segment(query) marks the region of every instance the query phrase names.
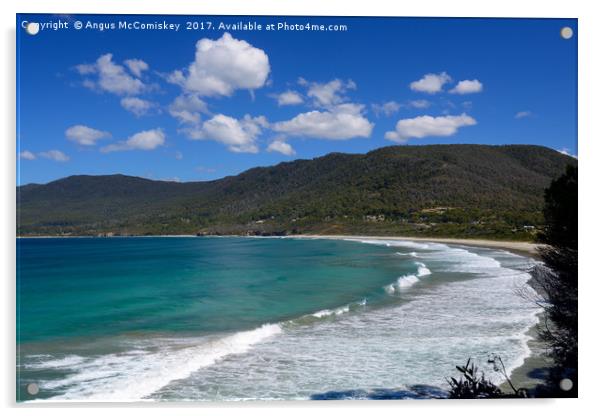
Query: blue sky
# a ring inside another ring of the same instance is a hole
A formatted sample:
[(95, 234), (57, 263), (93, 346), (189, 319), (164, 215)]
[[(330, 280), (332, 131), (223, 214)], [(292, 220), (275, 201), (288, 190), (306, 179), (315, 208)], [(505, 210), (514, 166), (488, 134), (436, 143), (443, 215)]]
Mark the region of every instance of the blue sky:
[[(68, 175), (120, 173), (164, 180), (199, 181), (234, 175), (252, 167), (270, 165), (299, 158), (313, 158), (332, 152), (360, 153), (395, 144), (423, 145), (439, 143), (538, 144), (577, 155), (577, 23), (575, 19), (483, 19), (252, 17), (187, 16), (18, 15), (17, 27), (22, 28), (22, 21), (46, 23), (68, 22), (69, 28), (54, 30), (42, 26), (36, 36), (17, 30), (17, 96), (18, 184), (45, 183)], [(163, 22), (181, 24), (179, 30), (122, 30), (74, 29), (74, 23)], [(266, 25), (280, 23), (347, 25), (346, 31), (266, 30)], [(219, 30), (218, 23), (256, 22), (264, 27), (261, 31)], [(185, 30), (186, 21), (213, 22), (211, 30)], [(573, 37), (565, 40), (560, 34), (562, 27), (572, 27)]]

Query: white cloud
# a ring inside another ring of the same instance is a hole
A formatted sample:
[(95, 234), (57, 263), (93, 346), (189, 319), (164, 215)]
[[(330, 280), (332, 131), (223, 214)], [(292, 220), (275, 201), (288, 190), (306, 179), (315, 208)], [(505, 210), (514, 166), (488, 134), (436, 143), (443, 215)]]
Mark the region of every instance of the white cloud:
[(36, 158), (35, 154), (27, 150), (25, 150), (19, 153), (19, 157), (20, 159), (31, 160), (35, 160)]
[(200, 117), (201, 113), (208, 113), (207, 105), (195, 94), (183, 94), (179, 96), (169, 105), (168, 110), (171, 116), (177, 119), (182, 124), (198, 124), (200, 121)]
[(94, 129), (84, 125), (75, 125), (70, 127), (65, 131), (65, 135), (67, 139), (81, 145), (86, 146), (93, 146), (97, 144), (97, 141), (102, 140), (100, 139), (111, 137), (111, 134), (105, 131)]
[(430, 101), (422, 99), (423, 100), (413, 100), (408, 102), (408, 106), (415, 108), (424, 109), (430, 107), (431, 103)]
[(82, 85), (87, 88), (91, 90), (96, 90), (97, 88), (96, 83), (89, 79), (85, 79), (82, 81)]
[(141, 92), (146, 86), (139, 80), (134, 78), (127, 74), (122, 66), (113, 63), (112, 58), (112, 54), (106, 54), (98, 58), (96, 65), (99, 73), (98, 85), (103, 89), (109, 92), (120, 95), (125, 94), (136, 94)]
[(128, 59), (124, 61), (124, 63), (128, 68), (132, 74), (139, 78), (142, 76), (142, 72), (146, 70), (148, 70), (149, 66), (145, 61), (138, 59)]
[(533, 113), (530, 111), (521, 111), (515, 114), (515, 119), (519, 119), (531, 117), (533, 116)]
[(463, 80), (457, 83), (455, 87), (448, 91), (453, 94), (459, 94), (461, 95), (481, 92), (483, 89), (483, 84), (479, 80), (476, 79), (472, 80)]
[(120, 103), (123, 108), (131, 112), (137, 116), (142, 116), (147, 114), (157, 106), (153, 102), (135, 97), (125, 97), (121, 99)]
[(81, 64), (76, 66), (76, 70), (83, 75), (97, 74), (97, 80), (93, 81), (89, 79), (84, 80), (84, 85), (89, 88), (96, 88), (118, 95), (134, 95), (138, 94), (144, 90), (146, 86), (142, 81), (129, 75), (123, 66), (112, 62), (113, 55), (109, 53), (100, 56), (94, 64)]
[(230, 151), (240, 153), (257, 153), (259, 150), (256, 143), (256, 139), (263, 129), (268, 127), (268, 123), (264, 116), (257, 117), (253, 117), (246, 115), (241, 119), (236, 119), (222, 114), (218, 114), (198, 126), (187, 128), (182, 130), (191, 140), (212, 140), (226, 145)]
[(568, 156), (572, 157), (576, 159), (577, 157), (577, 155), (571, 153), (570, 149), (565, 147), (566, 148), (564, 148), (557, 150), (558, 152)]
[(327, 111), (313, 111), (302, 113), (287, 121), (278, 122), (272, 125), (273, 130), (291, 136), (297, 136), (335, 140), (345, 140), (357, 137), (370, 137), (374, 125), (362, 115), (363, 107), (362, 105), (348, 103), (346, 104), (341, 104)]
[(298, 92), (290, 90), (283, 92), (274, 96), (277, 101), (279, 106), (291, 105), (295, 105), (303, 103), (304, 99)]
[[(336, 78), (326, 83), (310, 82), (300, 77), (297, 83), (307, 89), (307, 97), (313, 100), (312, 105), (320, 109), (299, 114), (291, 119), (271, 124), (271, 129), (286, 136), (294, 136), (333, 140), (345, 140), (358, 137), (369, 137), (374, 126), (364, 115), (364, 106), (360, 104), (350, 103), (345, 95), (347, 91), (356, 89), (357, 87), (354, 81), (350, 79), (346, 81)], [(389, 114), (397, 110), (400, 105), (392, 101), (381, 105), (376, 104), (371, 107), (376, 112)], [(282, 142), (286, 144), (283, 139), (276, 139), (276, 142)], [(275, 146), (284, 147), (276, 143)]]
[(87, 75), (92, 74), (96, 72), (96, 66), (92, 64), (80, 64), (75, 66), (75, 69), (82, 75)]
[(398, 111), (401, 106), (402, 105), (394, 101), (389, 101), (382, 104), (372, 104), (371, 106), (372, 110), (377, 116), (384, 115), (388, 117), (392, 115)]
[(184, 157), (183, 153), (179, 151), (176, 151), (174, 156), (176, 160), (182, 160)]
[(443, 84), (444, 85), (452, 80), (450, 76), (445, 72), (441, 72), (440, 74), (436, 74), (430, 73), (423, 76), (420, 80), (412, 82), (409, 87), (414, 91), (420, 92), (424, 92), (430, 94), (434, 94), (442, 91)]
[(309, 83), (303, 79), (303, 83), (308, 86), (307, 96), (314, 99), (314, 105), (318, 107), (323, 107), (327, 108), (341, 103), (346, 100), (343, 95), (346, 91), (356, 89), (356, 84), (351, 80), (344, 82), (339, 79), (335, 79), (327, 83), (319, 83), (315, 82)]
[(443, 137), (450, 136), (456, 133), (459, 128), (465, 126), (471, 126), (477, 124), (475, 119), (463, 113), (458, 116), (442, 116), (434, 117), (425, 115), (409, 119), (402, 119), (397, 122), (396, 131), (389, 131), (385, 134), (385, 138), (392, 141), (400, 143), (406, 142), (409, 138), (422, 138), (432, 136), (438, 136)]
[(292, 146), (284, 141), (280, 139), (277, 139), (270, 143), (266, 150), (269, 152), (277, 152), (285, 155), (290, 156), (294, 155), (296, 153)]
[(105, 153), (117, 151), (138, 150), (144, 150), (146, 151), (155, 149), (160, 146), (164, 145), (165, 141), (165, 135), (162, 129), (153, 129), (136, 133), (128, 138), (127, 140), (114, 144), (109, 145), (102, 148), (101, 151)]
[(203, 96), (229, 96), (237, 89), (244, 89), (253, 90), (265, 85), (270, 70), (270, 66), (267, 54), (262, 50), (254, 47), (244, 40), (235, 39), (228, 33), (224, 33), (222, 37), (216, 40), (204, 38), (197, 42), (195, 60), (190, 64), (186, 73), (179, 70), (175, 71), (168, 76), (169, 81), (180, 85), (186, 91), (199, 94)]
[(66, 162), (71, 159), (68, 156), (62, 152), (58, 150), (51, 150), (44, 152), (40, 152), (38, 155), (41, 157), (53, 160), (53, 161), (62, 162)]

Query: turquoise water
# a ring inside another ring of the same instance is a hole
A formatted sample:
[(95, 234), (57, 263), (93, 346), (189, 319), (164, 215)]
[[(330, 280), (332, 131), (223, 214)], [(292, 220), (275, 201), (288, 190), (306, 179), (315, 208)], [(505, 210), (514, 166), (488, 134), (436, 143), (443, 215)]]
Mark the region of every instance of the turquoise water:
[[(118, 238), (18, 239), (18, 323), (18, 399), (101, 400), (192, 400), (303, 399), (328, 391), (399, 387), (423, 383), (443, 388), (455, 365), (474, 355), (485, 360), (488, 353), (502, 353), (511, 368), (519, 365), (528, 353), (525, 333), (534, 322), (535, 309), (516, 293), (526, 283), (531, 260), (502, 251), (409, 242), (317, 240), (270, 238), (148, 238)], [(40, 393), (31, 397), (24, 388), (32, 381), (40, 385)]]

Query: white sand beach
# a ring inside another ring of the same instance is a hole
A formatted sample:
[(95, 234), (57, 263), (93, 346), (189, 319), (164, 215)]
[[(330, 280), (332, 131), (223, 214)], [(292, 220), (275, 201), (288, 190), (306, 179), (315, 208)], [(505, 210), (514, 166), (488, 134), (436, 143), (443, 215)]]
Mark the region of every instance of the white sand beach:
[(542, 245), (534, 243), (517, 241), (507, 241), (480, 239), (437, 238), (413, 237), (387, 236), (366, 236), (344, 235), (312, 235), (307, 234), (303, 235), (296, 235), (295, 238), (310, 238), (333, 239), (359, 239), (386, 240), (417, 241), (437, 242), (447, 244), (455, 244), (491, 248), (500, 248), (515, 252), (532, 256), (537, 256), (537, 249)]

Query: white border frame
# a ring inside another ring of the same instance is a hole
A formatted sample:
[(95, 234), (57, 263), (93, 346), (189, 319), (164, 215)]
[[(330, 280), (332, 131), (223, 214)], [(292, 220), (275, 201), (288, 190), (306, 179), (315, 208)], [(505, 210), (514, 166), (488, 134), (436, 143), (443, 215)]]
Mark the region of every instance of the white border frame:
[[(600, 196), (602, 133), (600, 126), (602, 66), (601, 62), (602, 16), (594, 1), (583, 2), (550, 0), (540, 2), (521, 0), (489, 1), (467, 0), (425, 0), (398, 2), (383, 0), (369, 0), (361, 3), (346, 0), (206, 0), (199, 2), (188, 0), (146, 0), (142, 1), (86, 0), (79, 2), (64, 0), (13, 0), (5, 1), (0, 3), (3, 34), (1, 77), (3, 96), (0, 104), (5, 136), (1, 141), (3, 174), (1, 182), (2, 200), (2, 235), (0, 249), (3, 288), (1, 305), (3, 310), (1, 351), (2, 371), (0, 378), (0, 404), (11, 412), (42, 412), (49, 415), (80, 414), (104, 414), (108, 411), (120, 413), (141, 413), (157, 415), (174, 412), (192, 414), (209, 410), (213, 413), (230, 414), (243, 411), (253, 414), (304, 414), (309, 411), (324, 414), (340, 411), (354, 415), (374, 411), (398, 415), (402, 412), (420, 411), (425, 414), (464, 414), (468, 412), (485, 412), (489, 415), (505, 415), (519, 411), (562, 415), (586, 413), (598, 407), (596, 401), (602, 380), (598, 351), (599, 325), (598, 321), (602, 274), (596, 261), (601, 220), (598, 207), (602, 204)], [(579, 197), (580, 235), (580, 398), (575, 400), (442, 401), (408, 402), (341, 402), (185, 404), (162, 403), (144, 404), (81, 404), (50, 406), (15, 404), (15, 186), (16, 182), (15, 139), (15, 15), (19, 13), (63, 13), (237, 15), (319, 15), (342, 16), (429, 16), (452, 17), (549, 17), (578, 18), (579, 60), (579, 143), (578, 147), (581, 182)]]

